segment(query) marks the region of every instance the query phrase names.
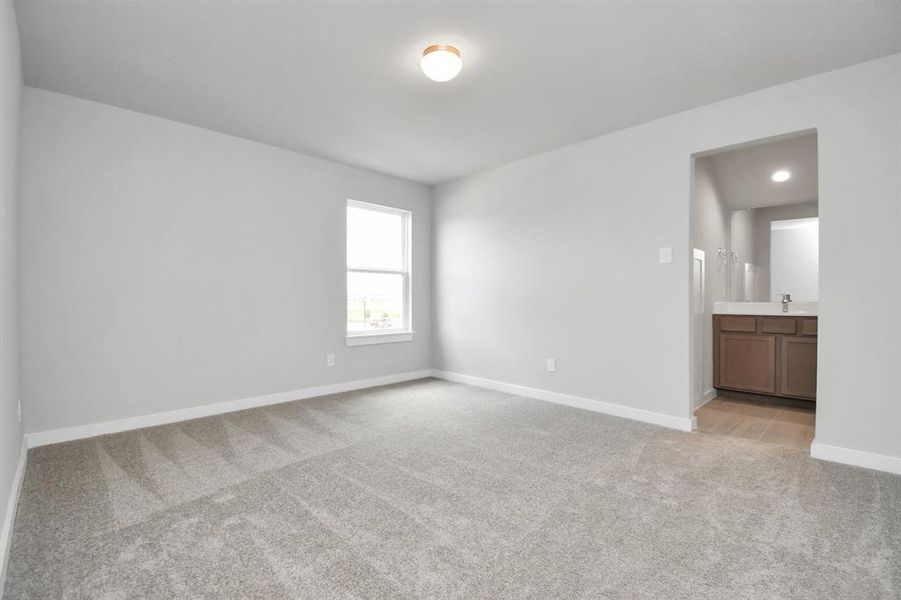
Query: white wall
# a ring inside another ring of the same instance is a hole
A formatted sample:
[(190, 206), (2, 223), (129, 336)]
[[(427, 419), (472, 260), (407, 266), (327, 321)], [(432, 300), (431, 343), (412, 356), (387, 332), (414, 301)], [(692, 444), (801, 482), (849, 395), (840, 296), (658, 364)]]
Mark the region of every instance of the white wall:
[(757, 268), (757, 274), (760, 271), (754, 250), (755, 232), (755, 218), (756, 209), (733, 210), (730, 217), (730, 231), (729, 238), (731, 251), (737, 253), (739, 263), (735, 266), (730, 265), (730, 299), (734, 301), (748, 301), (752, 299), (746, 296), (755, 290), (747, 290), (745, 283), (745, 265), (750, 264)]
[[(701, 403), (701, 399), (713, 393), (712, 322), (714, 302), (728, 299), (730, 290), (729, 263), (724, 263), (719, 259), (718, 250), (731, 248), (730, 231), (730, 213), (726, 205), (716, 179), (711, 158), (698, 158), (695, 162), (694, 181), (692, 189), (691, 247), (705, 251), (705, 270), (703, 320), (703, 329), (700, 342), (702, 384), (699, 393), (694, 393), (693, 401), (695, 406)], [(697, 356), (698, 349), (694, 348), (692, 356)]]
[(18, 419), (19, 371), (17, 300), (18, 291), (17, 258), (18, 154), (20, 125), (20, 102), (22, 87), (22, 77), (19, 42), (13, 2), (0, 2), (0, 594), (2, 592), (6, 560), (6, 552), (17, 489), (15, 478), (23, 442), (21, 426)]
[[(901, 55), (896, 55), (710, 105), (532, 157), (437, 187), (435, 202), (435, 336), (435, 365), (441, 369), (584, 396), (683, 417), (689, 416), (689, 279), (691, 155), (795, 131), (818, 129), (820, 180), (820, 317), (817, 442), (901, 458), (899, 348), (901, 320), (889, 318), (901, 297), (901, 271), (896, 264), (901, 245)], [(674, 264), (657, 264), (657, 247), (675, 247)], [(544, 373), (544, 357), (558, 358), (558, 373)]]
[[(428, 368), (430, 364), (431, 199), (428, 187), (193, 127), (60, 94), (25, 88), (21, 180), (22, 393), (29, 433)], [(413, 210), (413, 293), (415, 341), (351, 348), (345, 347), (345, 200), (351, 198)], [(326, 352), (336, 353), (336, 367), (326, 368)]]
[[(533, 157), (437, 187), (435, 199), (435, 321), (432, 332), (440, 340), (433, 352), (435, 367), (444, 370), (620, 404), (679, 417), (687, 417), (689, 392), (688, 333), (688, 247), (690, 154), (678, 151), (685, 141), (666, 134), (657, 122)], [(673, 264), (658, 264), (658, 247), (674, 248)], [(545, 372), (545, 358), (557, 358), (557, 373)]]

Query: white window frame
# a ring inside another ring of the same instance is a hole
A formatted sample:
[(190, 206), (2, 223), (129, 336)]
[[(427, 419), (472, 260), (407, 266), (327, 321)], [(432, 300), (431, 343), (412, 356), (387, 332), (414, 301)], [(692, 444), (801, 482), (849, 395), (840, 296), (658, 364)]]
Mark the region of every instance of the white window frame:
[[(414, 333), (412, 325), (412, 211), (378, 204), (348, 199), (345, 210), (345, 235), (348, 235), (346, 216), (348, 208), (356, 208), (402, 216), (402, 266), (398, 270), (369, 268), (350, 265), (345, 255), (346, 272), (345, 277), (345, 323), (346, 345), (353, 346), (412, 341)], [(398, 274), (403, 276), (403, 329), (382, 332), (368, 331), (347, 331), (347, 274), (352, 272), (361, 273)], [(345, 238), (345, 253), (347, 246)]]

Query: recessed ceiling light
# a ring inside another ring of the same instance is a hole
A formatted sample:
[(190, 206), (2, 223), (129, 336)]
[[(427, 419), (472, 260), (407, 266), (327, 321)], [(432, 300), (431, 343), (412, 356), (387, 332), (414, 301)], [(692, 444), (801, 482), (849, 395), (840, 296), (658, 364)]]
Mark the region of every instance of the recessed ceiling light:
[(771, 176), (771, 180), (775, 182), (780, 182), (778, 183), (784, 182), (790, 179), (791, 175), (790, 171), (784, 170), (779, 170), (774, 172)]
[(449, 81), (456, 77), (460, 72), (462, 68), (462, 61), (460, 52), (456, 47), (448, 45), (431, 45), (424, 50), (421, 60), (421, 68), (425, 75), (434, 81), (439, 82), (444, 82)]

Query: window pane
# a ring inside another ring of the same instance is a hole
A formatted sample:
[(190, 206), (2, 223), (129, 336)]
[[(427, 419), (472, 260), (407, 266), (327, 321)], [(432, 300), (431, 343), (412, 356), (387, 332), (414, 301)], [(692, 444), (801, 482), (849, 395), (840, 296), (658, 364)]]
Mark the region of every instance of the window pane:
[(347, 211), (347, 263), (349, 267), (373, 268), (391, 270), (403, 270), (403, 215), (348, 206)]
[(347, 332), (395, 330), (404, 328), (403, 308), (404, 304), (404, 276), (400, 274), (392, 274), (347, 272)]

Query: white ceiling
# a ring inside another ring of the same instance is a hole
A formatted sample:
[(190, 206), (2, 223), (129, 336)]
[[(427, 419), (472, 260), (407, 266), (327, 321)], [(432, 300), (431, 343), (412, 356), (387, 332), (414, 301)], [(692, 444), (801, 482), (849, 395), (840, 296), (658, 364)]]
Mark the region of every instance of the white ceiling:
[[(746, 92), (901, 51), (901, 1), (674, 2), (366, 2), (303, 2), (95, 0), (17, 0), (26, 84), (188, 123), (430, 184)], [(452, 43), (463, 51), (463, 73), (451, 83), (439, 84), (426, 79), (417, 68), (420, 51), (431, 43)]]
[[(799, 203), (818, 200), (817, 137), (814, 133), (737, 149), (711, 155), (710, 159), (717, 184), (727, 206), (733, 210)], [(785, 169), (791, 173), (791, 179), (781, 183), (771, 181), (772, 172)]]

